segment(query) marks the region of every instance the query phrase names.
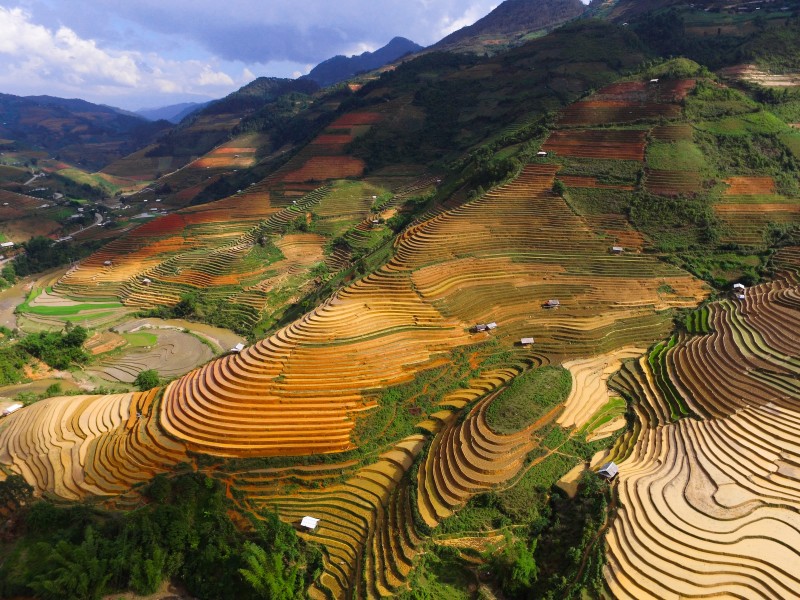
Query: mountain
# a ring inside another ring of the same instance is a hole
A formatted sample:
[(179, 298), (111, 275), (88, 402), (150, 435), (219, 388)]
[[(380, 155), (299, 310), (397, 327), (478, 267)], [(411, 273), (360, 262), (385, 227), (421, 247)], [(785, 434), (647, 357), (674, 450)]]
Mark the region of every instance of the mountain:
[(401, 37), (395, 37), (385, 46), (373, 52), (365, 52), (360, 55), (348, 57), (338, 55), (323, 62), (313, 68), (309, 74), (303, 77), (316, 82), (323, 88), (345, 80), (359, 73), (376, 69), (394, 61), (408, 54), (420, 51), (423, 47), (408, 39)]
[(438, 50), (469, 50), (476, 51), (490, 47), (515, 45), (527, 39), (533, 34), (550, 29), (584, 13), (587, 7), (579, 0), (506, 0), (490, 13), (472, 25), (463, 28), (449, 35), (431, 47)]
[[(248, 131), (254, 132), (269, 125), (277, 125), (274, 119), (293, 114), (308, 105), (308, 97), (320, 88), (315, 81), (261, 77), (223, 98), (209, 103), (198, 110), (194, 110), (175, 127), (146, 148), (109, 165), (104, 172), (114, 175), (130, 177), (157, 178), (156, 174), (165, 170), (173, 171), (230, 139), (231, 135)], [(280, 137), (273, 134), (272, 138)]]
[(59, 154), (63, 160), (90, 169), (97, 169), (150, 143), (170, 125), (163, 121), (149, 122), (142, 118), (108, 106), (94, 104), (80, 99), (65, 99), (48, 96), (23, 97), (7, 94), (0, 94), (0, 138), (11, 140), (22, 146), (40, 149), (52, 154)]
[[(189, 117), (160, 141), (161, 156), (139, 156), (165, 174), (155, 182), (132, 176), (141, 188), (78, 214), (19, 193), (0, 199), (0, 225), (23, 231), (12, 219), (103, 220), (103, 227), (71, 227), (57, 243), (36, 239), (0, 275), (71, 262), (39, 279), (16, 313), (23, 340), (6, 330), (0, 348), (0, 376), (23, 370), (11, 350), (52, 362), (71, 359), (72, 339), (94, 353), (81, 370), (63, 371), (63, 385), (159, 386), (140, 392), (59, 396), (21, 406), (0, 400), (0, 518), (5, 525), (0, 597), (34, 597), (42, 589), (64, 589), (68, 571), (87, 570), (82, 595), (146, 593), (171, 576), (193, 596), (246, 598), (274, 572), (293, 598), (604, 598), (798, 597), (797, 515), (800, 505), (800, 135), (800, 91), (728, 84), (709, 67), (746, 60), (754, 68), (796, 69), (800, 58), (800, 21), (780, 4), (744, 14), (706, 12), (705, 6), (645, 0), (659, 11), (633, 14), (636, 0), (596, 0), (598, 18), (577, 18), (528, 42), (498, 32), (466, 40), (502, 39), (513, 48), (491, 53), (425, 51), (353, 90), (343, 85), (312, 93), (316, 83), (261, 79)], [(141, 325), (141, 313), (181, 320), (187, 332), (209, 332), (208, 325), (236, 329), (248, 342), (215, 329), (215, 351), (183, 331), (119, 334)], [(216, 139), (225, 140), (183, 168), (177, 165)], [(90, 256), (73, 252), (116, 237)], [(171, 535), (151, 539), (168, 518)]]
[(206, 107), (210, 102), (199, 103), (195, 102), (187, 102), (162, 107), (146, 109), (139, 109), (136, 114), (150, 121), (165, 120), (177, 124), (191, 114)]

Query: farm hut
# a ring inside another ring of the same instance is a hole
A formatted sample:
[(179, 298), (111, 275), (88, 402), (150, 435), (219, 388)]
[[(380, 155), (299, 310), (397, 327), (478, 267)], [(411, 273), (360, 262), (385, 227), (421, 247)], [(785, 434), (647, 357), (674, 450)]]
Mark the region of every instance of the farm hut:
[(304, 516), (301, 521), (301, 527), (309, 531), (315, 530), (318, 524), (320, 519), (309, 516)]
[(491, 322), (486, 324), (486, 328), (489, 330), (493, 330), (497, 328), (497, 323), (495, 322)]
[(474, 328), (476, 332), (480, 332), (487, 331), (488, 328), (486, 324), (476, 324)]
[(624, 248), (620, 246), (612, 246), (610, 251), (614, 254), (620, 254), (624, 253)]
[(740, 301), (744, 301), (746, 297), (745, 296), (744, 294), (736, 294), (736, 299)]
[(538, 153), (537, 151), (537, 156), (540, 157), (545, 157), (549, 154), (545, 151), (539, 151)]
[(104, 267), (105, 266), (110, 266), (112, 265), (112, 261), (111, 260), (107, 260), (103, 262)]
[(15, 412), (23, 407), (23, 404), (19, 403), (15, 403), (6, 408), (2, 413), (2, 416), (7, 416)]
[(10, 242), (6, 242), (0, 243), (0, 248), (10, 248), (14, 246), (14, 242), (8, 241)]
[(649, 83), (651, 84), (655, 84), (659, 83), (659, 79), (657, 78), (652, 78)]
[(746, 288), (743, 284), (739, 283), (735, 283), (734, 285), (733, 283), (733, 290), (739, 292), (743, 293), (744, 292)]
[(144, 278), (143, 280), (142, 278), (142, 284), (145, 285), (150, 285), (152, 282), (152, 280), (148, 278)]
[(525, 337), (520, 340), (521, 345), (526, 346), (531, 346), (533, 345), (535, 341), (533, 337)]
[(560, 305), (560, 301), (557, 299), (549, 299), (544, 303), (545, 308), (558, 308)]
[(617, 475), (619, 471), (618, 467), (613, 461), (605, 464), (598, 470), (598, 475), (610, 480), (614, 479)]
[(242, 351), (245, 347), (246, 346), (242, 343), (238, 343), (229, 351), (233, 352), (238, 353)]

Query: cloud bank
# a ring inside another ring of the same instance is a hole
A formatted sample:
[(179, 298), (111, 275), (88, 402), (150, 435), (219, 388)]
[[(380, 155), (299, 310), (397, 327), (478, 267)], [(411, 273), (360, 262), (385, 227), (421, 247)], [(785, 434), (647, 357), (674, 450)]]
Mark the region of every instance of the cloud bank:
[(349, 55), (379, 48), (395, 36), (404, 36), (426, 46), (488, 14), (501, 0), (245, 0), (229, 0), (224, 3), (208, 0), (68, 0), (0, 0), (0, 92), (19, 94), (45, 94), (84, 98), (132, 108), (222, 96), (260, 75), (288, 77), (308, 72), (314, 65), (337, 54)]

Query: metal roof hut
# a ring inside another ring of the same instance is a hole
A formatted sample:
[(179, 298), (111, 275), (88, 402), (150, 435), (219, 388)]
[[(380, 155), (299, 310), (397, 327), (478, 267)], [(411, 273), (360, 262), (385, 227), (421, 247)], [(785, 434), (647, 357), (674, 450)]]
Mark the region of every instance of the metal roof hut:
[(474, 328), (476, 332), (481, 332), (489, 330), (486, 324), (476, 324)]
[(532, 337), (525, 337), (520, 340), (521, 345), (526, 346), (532, 346), (535, 342), (534, 338)]
[(315, 530), (318, 524), (320, 519), (309, 516), (304, 516), (300, 522), (301, 527), (309, 531)]
[(621, 246), (612, 246), (610, 251), (614, 254), (621, 254), (624, 252), (624, 248)]
[(744, 292), (746, 288), (742, 283), (736, 283), (734, 284), (733, 285), (733, 289), (736, 291)]
[(598, 470), (598, 475), (610, 480), (614, 479), (618, 474), (619, 470), (618, 466), (612, 461), (605, 464)]
[(545, 306), (547, 308), (556, 308), (560, 306), (560, 301), (557, 299), (550, 299), (546, 301)]
[(152, 280), (148, 278), (143, 278), (142, 280), (142, 284), (146, 285), (150, 285), (152, 282)]
[(736, 294), (736, 299), (740, 301), (744, 301), (746, 297), (744, 296), (746, 295), (739, 293), (741, 294)]
[(110, 266), (112, 265), (112, 261), (110, 260), (105, 260), (103, 263), (104, 266)]
[(491, 322), (486, 324), (486, 328), (489, 330), (493, 330), (497, 328), (497, 323), (495, 322)]

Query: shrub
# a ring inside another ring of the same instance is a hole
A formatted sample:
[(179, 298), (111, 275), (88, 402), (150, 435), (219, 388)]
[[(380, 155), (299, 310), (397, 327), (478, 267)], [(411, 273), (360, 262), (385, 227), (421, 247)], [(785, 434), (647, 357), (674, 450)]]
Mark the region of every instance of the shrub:
[(160, 377), (158, 372), (154, 369), (148, 369), (138, 373), (134, 382), (140, 391), (146, 391), (156, 387), (160, 384)]

